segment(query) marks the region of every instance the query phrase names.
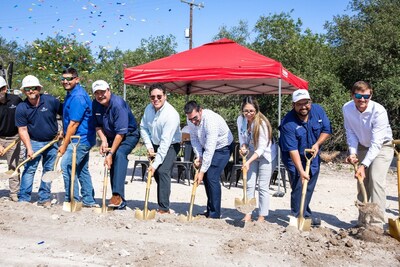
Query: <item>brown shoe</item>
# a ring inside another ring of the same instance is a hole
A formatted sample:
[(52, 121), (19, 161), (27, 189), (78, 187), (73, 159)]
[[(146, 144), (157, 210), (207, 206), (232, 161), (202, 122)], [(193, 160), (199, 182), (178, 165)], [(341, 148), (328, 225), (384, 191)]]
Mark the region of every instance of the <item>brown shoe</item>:
[(108, 207), (119, 207), (122, 203), (123, 201), (120, 195), (113, 195), (109, 202)]
[(18, 196), (13, 194), (10, 195), (10, 200), (14, 202), (18, 202)]
[(160, 214), (170, 214), (171, 213), (170, 210), (162, 210), (161, 209), (157, 210), (157, 213)]

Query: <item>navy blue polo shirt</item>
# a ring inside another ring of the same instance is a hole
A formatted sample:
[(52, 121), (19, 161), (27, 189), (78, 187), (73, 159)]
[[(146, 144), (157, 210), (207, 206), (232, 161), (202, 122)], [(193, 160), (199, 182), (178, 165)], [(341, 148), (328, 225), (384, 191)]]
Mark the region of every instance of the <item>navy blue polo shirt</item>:
[(111, 93), (110, 101), (108, 107), (101, 105), (97, 100), (93, 100), (93, 112), (95, 116), (95, 127), (102, 127), (107, 139), (111, 140), (115, 138), (116, 134), (120, 134), (123, 135), (129, 132), (134, 132), (137, 128), (137, 123), (135, 118), (131, 111), (129, 105), (119, 96), (115, 95)]
[(16, 108), (18, 104), (22, 102), (22, 100), (19, 96), (6, 93), (5, 95), (6, 101), (4, 104), (0, 102), (0, 136), (3, 137), (10, 137), (14, 136), (18, 133), (18, 129), (15, 124), (15, 118)]
[[(293, 108), (283, 119), (279, 127), (280, 133), (279, 143), (282, 154), (282, 161), (288, 169), (288, 171), (297, 172), (294, 164), (289, 155), (289, 151), (298, 150), (304, 167), (306, 161), (304, 155), (304, 150), (313, 146), (318, 139), (321, 133), (333, 134), (332, 133), (330, 122), (323, 108), (317, 104), (312, 104), (309, 114), (308, 121), (304, 122), (299, 119)], [(319, 154), (312, 160), (311, 167), (311, 172), (312, 174), (319, 170), (320, 160)]]
[(38, 106), (34, 106), (29, 103), (28, 99), (26, 99), (17, 106), (15, 119), (15, 123), (17, 127), (27, 127), (30, 138), (35, 141), (46, 142), (54, 139), (58, 131), (58, 126), (56, 118), (57, 114), (62, 114), (62, 106), (59, 100), (54, 97), (50, 95), (45, 94), (41, 94)]

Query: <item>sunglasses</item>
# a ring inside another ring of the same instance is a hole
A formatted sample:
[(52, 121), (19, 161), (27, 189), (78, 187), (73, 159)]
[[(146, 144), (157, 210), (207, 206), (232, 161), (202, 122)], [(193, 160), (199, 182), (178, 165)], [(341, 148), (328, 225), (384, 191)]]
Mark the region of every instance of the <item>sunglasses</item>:
[(356, 99), (362, 99), (360, 98), (369, 99), (371, 96), (371, 94), (363, 94), (355, 93), (354, 95)]
[(24, 91), (28, 91), (27, 92), (32, 90), (33, 91), (37, 90), (37, 87), (27, 87), (23, 88)]
[(243, 114), (253, 114), (257, 111), (255, 110), (249, 110), (245, 109), (244, 111), (243, 109)]
[(193, 123), (194, 121), (198, 121), (198, 115), (197, 115), (192, 118), (188, 118), (189, 121)]
[(309, 100), (305, 102), (297, 102), (296, 101), (295, 106), (300, 107), (307, 106), (312, 102)]
[(75, 79), (76, 78), (78, 77), (60, 77), (61, 82), (62, 81), (66, 81), (65, 80), (69, 82)]
[(155, 100), (157, 98), (158, 100), (162, 100), (160, 99), (164, 96), (162, 95), (151, 95), (150, 98), (151, 100)]

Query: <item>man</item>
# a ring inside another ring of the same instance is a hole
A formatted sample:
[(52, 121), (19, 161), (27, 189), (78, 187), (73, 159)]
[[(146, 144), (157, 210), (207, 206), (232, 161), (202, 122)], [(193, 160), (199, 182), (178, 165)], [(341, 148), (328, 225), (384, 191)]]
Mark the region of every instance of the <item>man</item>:
[(204, 215), (208, 218), (221, 218), (221, 193), (220, 176), (229, 160), (233, 146), (233, 136), (226, 122), (219, 114), (207, 109), (203, 109), (194, 101), (189, 101), (184, 107), (184, 111), (187, 117), (187, 122), (189, 129), (192, 144), (196, 157), (195, 165), (200, 166), (199, 174), (195, 178), (199, 184), (204, 181), (207, 198), (207, 210)]
[(180, 131), (180, 118), (178, 113), (172, 105), (167, 102), (166, 88), (163, 84), (157, 83), (150, 86), (149, 92), (151, 103), (145, 109), (140, 125), (140, 133), (147, 149), (149, 156), (156, 152), (155, 160), (149, 168), (149, 172), (153, 173), (157, 184), (157, 198), (159, 207), (158, 214), (170, 213), (170, 201), (172, 168), (180, 149), (181, 134)]
[[(15, 114), (17, 105), (22, 102), (21, 98), (15, 95), (7, 93), (7, 84), (4, 78), (0, 75), (0, 155), (3, 156), (5, 148), (18, 138), (18, 129), (15, 124)], [(5, 154), (7, 159), (8, 170), (14, 171), (17, 165), (19, 160), (20, 148), (20, 142), (14, 146)], [(19, 181), (19, 176), (14, 176), (9, 178), (9, 184), (10, 192), (9, 196), (12, 201), (18, 201)]]
[[(386, 195), (385, 191), (386, 183), (386, 177), (392, 161), (394, 152), (391, 142), (393, 138), (391, 129), (388, 118), (387, 112), (383, 106), (378, 103), (371, 100), (373, 92), (372, 87), (366, 82), (362, 81), (358, 81), (351, 87), (351, 94), (352, 100), (348, 102), (343, 106), (344, 124), (346, 131), (347, 142), (349, 149), (349, 155), (346, 160), (353, 164), (360, 162), (359, 166), (355, 173), (356, 177), (361, 176), (367, 192), (368, 202), (376, 203), (379, 207), (382, 213), (385, 214), (386, 204)], [(366, 223), (360, 215), (358, 222), (361, 226)], [(359, 189), (358, 199), (362, 202), (363, 198)], [(384, 221), (377, 221), (377, 223), (383, 226)], [(373, 219), (382, 220), (377, 218)]]
[(92, 102), (89, 96), (79, 82), (78, 72), (73, 68), (68, 68), (63, 71), (61, 79), (62, 84), (67, 93), (64, 101), (63, 112), (63, 120), (64, 140), (58, 151), (61, 155), (65, 154), (62, 159), (61, 167), (62, 169), (65, 187), (65, 200), (70, 203), (70, 189), (73, 146), (70, 144), (71, 136), (76, 135), (80, 136), (80, 142), (77, 147), (76, 164), (76, 179), (74, 185), (74, 198), (80, 202), (78, 180), (81, 187), (81, 192), (83, 207), (98, 207), (99, 205), (95, 203), (94, 196), (94, 191), (88, 167), (89, 155), (90, 149), (95, 143), (96, 135), (92, 113)]
[(95, 99), (93, 102), (93, 112), (95, 116), (95, 123), (96, 131), (101, 140), (100, 153), (106, 155), (104, 164), (110, 169), (110, 176), (112, 191), (112, 197), (109, 202), (108, 206), (119, 210), (126, 209), (125, 192), (124, 187), (128, 164), (128, 156), (137, 144), (140, 137), (139, 130), (137, 126), (136, 120), (129, 106), (122, 98), (111, 93), (110, 88), (108, 83), (102, 80), (98, 80), (92, 84), (92, 88)]
[[(294, 91), (292, 97), (293, 101), (292, 105), (292, 109), (283, 119), (279, 127), (280, 133), (279, 143), (282, 154), (282, 160), (288, 172), (292, 189), (291, 196), (291, 212), (293, 216), (298, 217), (300, 212), (300, 206), (303, 180), (309, 180), (306, 194), (304, 216), (306, 218), (312, 218), (312, 225), (319, 226), (321, 222), (320, 218), (312, 217), (312, 212), (309, 206), (318, 177), (320, 169), (320, 158), (319, 154), (321, 145), (329, 138), (332, 133), (330, 122), (324, 110), (321, 106), (312, 103), (308, 90), (302, 89)], [(305, 173), (306, 160), (304, 154), (304, 149), (313, 149), (314, 151), (309, 173)]]
[[(34, 153), (46, 145), (56, 137), (58, 133), (57, 114), (62, 114), (62, 106), (59, 100), (52, 96), (47, 94), (40, 94), (42, 86), (36, 76), (28, 75), (22, 81), (22, 85), (21, 89), (26, 96), (25, 100), (17, 106), (15, 119), (15, 123), (18, 128), (19, 135), (26, 148), (27, 156), (31, 158)], [(55, 160), (57, 155), (58, 145), (55, 143), (35, 158), (26, 163), (21, 178), (20, 190), (18, 196), (19, 202), (30, 202), (34, 178), (37, 167), (42, 158), (43, 174), (49, 171), (53, 170)], [(47, 208), (51, 206), (51, 183), (41, 181), (38, 193), (38, 204)]]

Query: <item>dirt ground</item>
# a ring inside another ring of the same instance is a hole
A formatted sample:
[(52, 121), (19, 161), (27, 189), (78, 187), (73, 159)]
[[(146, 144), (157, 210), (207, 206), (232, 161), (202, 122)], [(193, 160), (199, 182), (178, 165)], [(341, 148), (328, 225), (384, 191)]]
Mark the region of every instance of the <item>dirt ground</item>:
[[(351, 167), (341, 164), (323, 164), (311, 205), (313, 212), (323, 220), (320, 228), (312, 228), (310, 232), (300, 232), (296, 229), (288, 226), (290, 188), (283, 197), (272, 197), (277, 192), (278, 186), (271, 186), (271, 211), (266, 223), (241, 223), (243, 215), (234, 208), (234, 199), (242, 197), (241, 182), (238, 187), (222, 188), (222, 219), (218, 220), (202, 218), (189, 222), (180, 221), (178, 214), (184, 214), (188, 211), (191, 191), (191, 187), (182, 181), (172, 180), (171, 207), (176, 213), (165, 215), (156, 215), (155, 220), (143, 221), (135, 219), (134, 212), (136, 208), (143, 209), (145, 190), (145, 183), (140, 178), (141, 168), (136, 169), (134, 180), (130, 183), (134, 158), (132, 155), (129, 165), (126, 188), (126, 196), (129, 208), (124, 211), (116, 211), (100, 214), (96, 213), (90, 208), (75, 213), (63, 212), (61, 203), (65, 194), (61, 177), (53, 181), (52, 190), (55, 204), (49, 209), (36, 206), (38, 184), (40, 172), (38, 171), (34, 186), (33, 203), (15, 203), (8, 200), (8, 181), (0, 181), (0, 266), (156, 266), (160, 264), (167, 266), (358, 266), (400, 266), (400, 243), (378, 228), (354, 228), (358, 212), (354, 204), (356, 197), (356, 180), (352, 178)], [(386, 219), (399, 217), (396, 173), (392, 168), (387, 180), (387, 206)], [(91, 152), (90, 169), (96, 192), (96, 202), (101, 203), (103, 177), (102, 158), (95, 152)], [(194, 209), (194, 214), (204, 211), (206, 200), (204, 188), (201, 184), (197, 191)], [(150, 209), (156, 209), (156, 185), (153, 179), (150, 195)], [(0, 163), (0, 171), (4, 173), (6, 166), (3, 159)], [(108, 198), (112, 195), (109, 187)]]

